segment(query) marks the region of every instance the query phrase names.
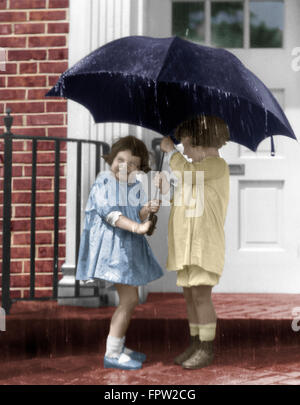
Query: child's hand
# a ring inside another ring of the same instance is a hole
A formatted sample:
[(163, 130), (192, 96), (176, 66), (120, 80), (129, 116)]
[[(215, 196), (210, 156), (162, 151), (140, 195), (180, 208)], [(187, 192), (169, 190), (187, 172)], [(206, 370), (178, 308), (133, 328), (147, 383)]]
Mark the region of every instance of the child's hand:
[(141, 224), (138, 224), (136, 231), (137, 234), (146, 234), (150, 228), (151, 224), (152, 226), (152, 221), (147, 221)]
[(163, 194), (167, 193), (170, 187), (170, 185), (165, 174), (162, 172), (157, 172), (155, 175), (154, 179), (154, 183), (157, 188), (159, 188), (161, 193)]
[(147, 204), (146, 203), (148, 213), (156, 213), (159, 209), (160, 204), (161, 200), (153, 199), (155, 200), (148, 201)]
[(164, 152), (168, 152), (174, 149), (174, 144), (172, 140), (168, 135), (168, 137), (164, 136), (162, 140), (160, 145), (160, 149)]

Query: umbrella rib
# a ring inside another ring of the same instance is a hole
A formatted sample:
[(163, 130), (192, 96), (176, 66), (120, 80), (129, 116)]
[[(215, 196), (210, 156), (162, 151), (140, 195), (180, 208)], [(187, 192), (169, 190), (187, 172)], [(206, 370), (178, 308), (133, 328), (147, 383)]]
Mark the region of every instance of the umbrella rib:
[(176, 36), (174, 36), (166, 54), (163, 62), (159, 72), (156, 78), (157, 83), (159, 79), (159, 75), (160, 76), (165, 65), (165, 63), (168, 57), (172, 47), (175, 41), (178, 37)]

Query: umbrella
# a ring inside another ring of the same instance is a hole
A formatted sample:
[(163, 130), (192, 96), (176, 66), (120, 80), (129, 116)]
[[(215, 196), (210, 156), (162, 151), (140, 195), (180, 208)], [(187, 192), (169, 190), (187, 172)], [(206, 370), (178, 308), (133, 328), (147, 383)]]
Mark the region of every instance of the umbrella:
[(267, 137), (271, 137), (271, 153), (274, 154), (273, 135), (283, 135), (297, 139), (282, 109), (272, 94), (259, 78), (244, 66), (238, 58), (225, 49), (202, 46), (176, 36), (165, 38), (156, 38), (144, 36), (128, 36), (110, 42), (93, 51), (62, 74), (56, 84), (46, 95), (71, 99), (85, 106), (92, 113), (95, 123), (106, 122), (120, 122), (143, 126), (164, 135), (171, 135), (174, 142), (178, 143), (173, 136), (176, 127), (182, 122), (200, 114), (220, 116), (228, 125), (231, 140), (247, 147), (256, 152), (259, 143)]

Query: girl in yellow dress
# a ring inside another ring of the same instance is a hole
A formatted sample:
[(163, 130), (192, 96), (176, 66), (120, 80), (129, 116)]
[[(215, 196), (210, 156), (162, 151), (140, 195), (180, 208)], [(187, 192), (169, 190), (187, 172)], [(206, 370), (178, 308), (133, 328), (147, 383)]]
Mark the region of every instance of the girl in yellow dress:
[[(175, 363), (189, 369), (202, 368), (212, 363), (214, 355), (213, 344), (215, 337), (217, 316), (211, 298), (212, 287), (218, 283), (223, 270), (225, 251), (225, 242), (224, 227), (229, 197), (229, 168), (225, 160), (221, 158), (218, 151), (229, 139), (229, 130), (224, 121), (217, 117), (211, 116), (198, 116), (179, 125), (176, 130), (174, 136), (184, 146), (184, 154), (191, 158), (192, 162), (188, 161), (175, 147), (170, 137), (164, 137), (160, 146), (161, 150), (167, 153), (168, 163), (174, 173), (177, 184), (171, 201), (171, 208), (168, 227), (168, 255), (166, 269), (172, 271), (177, 271), (177, 285), (183, 287), (183, 292), (186, 302), (190, 333), (190, 345), (183, 353), (176, 357)], [(169, 191), (169, 183), (164, 173), (156, 175), (156, 186), (160, 187), (160, 191), (164, 194)]]

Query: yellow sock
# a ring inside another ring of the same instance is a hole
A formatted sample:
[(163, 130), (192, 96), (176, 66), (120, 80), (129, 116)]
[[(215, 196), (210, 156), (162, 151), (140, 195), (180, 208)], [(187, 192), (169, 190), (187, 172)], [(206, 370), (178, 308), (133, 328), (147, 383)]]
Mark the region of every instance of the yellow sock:
[(202, 325), (199, 325), (199, 337), (200, 341), (211, 341), (215, 339), (216, 329), (216, 321), (215, 323), (211, 323)]
[(195, 336), (199, 335), (199, 324), (197, 324), (189, 323), (190, 333), (191, 336)]

